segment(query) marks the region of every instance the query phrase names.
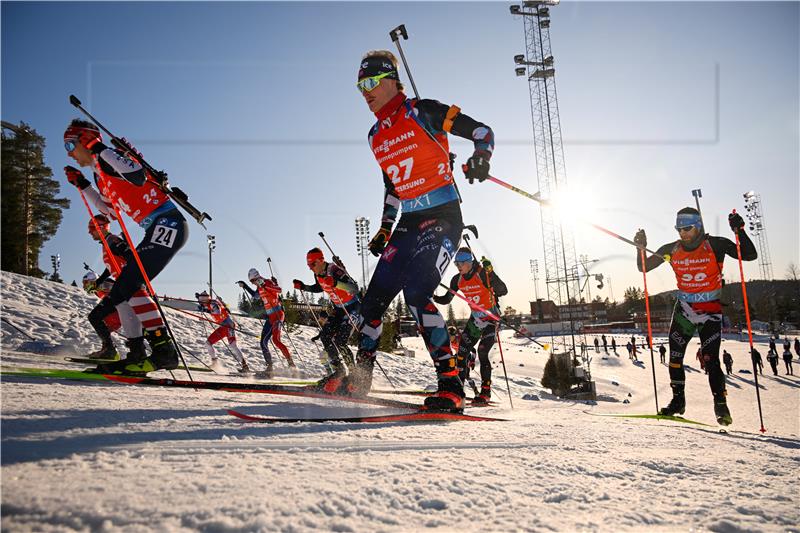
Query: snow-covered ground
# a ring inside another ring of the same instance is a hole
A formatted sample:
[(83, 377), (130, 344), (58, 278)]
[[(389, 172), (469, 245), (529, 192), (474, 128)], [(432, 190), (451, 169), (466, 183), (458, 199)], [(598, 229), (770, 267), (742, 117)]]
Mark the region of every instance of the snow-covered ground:
[[(2, 376), (2, 526), (5, 531), (123, 530), (284, 531), (578, 531), (800, 531), (800, 438), (800, 377), (772, 376), (768, 366), (760, 380), (765, 433), (762, 437), (745, 343), (727, 340), (722, 344), (734, 357), (735, 374), (727, 381), (734, 424), (727, 435), (717, 432), (707, 378), (689, 356), (687, 417), (706, 423), (708, 427), (660, 421), (592, 416), (598, 413), (652, 413), (654, 408), (649, 352), (641, 365), (633, 364), (619, 346), (620, 357), (596, 353), (591, 366), (601, 400), (595, 405), (555, 399), (538, 385), (546, 357), (541, 350), (505, 331), (501, 334), (514, 407), (510, 409), (497, 350), (493, 350), (496, 407), (470, 411), (510, 420), (506, 422), (461, 422), (430, 424), (247, 424), (227, 415), (225, 409), (275, 416), (292, 416), (396, 412), (385, 408), (267, 395), (148, 387)], [(62, 359), (98, 346), (84, 317), (95, 301), (79, 289), (2, 272), (2, 316), (34, 338), (34, 342), (2, 323), (2, 367), (81, 368)], [(382, 355), (380, 362), (399, 388), (423, 388), (433, 383), (433, 371), (420, 339), (403, 339), (416, 356)], [(181, 344), (208, 362), (202, 341), (210, 329), (185, 314), (167, 311)], [(312, 328), (300, 328), (287, 343), (307, 376), (321, 376)], [(256, 338), (240, 335), (238, 342), (254, 367), (263, 365)], [(669, 401), (667, 370), (655, 357), (660, 404)], [(196, 373), (194, 378), (242, 381), (246, 378)], [(258, 334), (258, 321), (241, 319), (242, 328)], [(377, 369), (375, 388), (390, 387)], [(232, 357), (222, 352), (229, 372), (234, 368)]]

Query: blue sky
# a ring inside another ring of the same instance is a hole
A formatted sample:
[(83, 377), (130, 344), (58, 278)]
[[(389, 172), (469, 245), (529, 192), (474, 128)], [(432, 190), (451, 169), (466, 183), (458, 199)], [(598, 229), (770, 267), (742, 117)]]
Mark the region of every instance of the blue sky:
[[(365, 142), (373, 118), (354, 86), (358, 61), (367, 49), (394, 49), (387, 31), (404, 22), (411, 38), (402, 44), (421, 95), (456, 105), (493, 128), (497, 139), (491, 174), (532, 192), (537, 191), (527, 82), (514, 76), (513, 55), (524, 52), (523, 20), (508, 13), (509, 2), (467, 3), (154, 3), (2, 2), (2, 118), (29, 123), (48, 139), (46, 162), (60, 179), (67, 159), (60, 140), (66, 123), (78, 114), (67, 101), (72, 92), (112, 131), (133, 141), (154, 166), (167, 169), (172, 183), (189, 193), (192, 202), (215, 217), (207, 230), (218, 237), (213, 269), (215, 289), (232, 302), (239, 295), (235, 283), (254, 265), (264, 273), (269, 255), (284, 288), (296, 277), (311, 281), (303, 258), (310, 247), (323, 245), (316, 233), (322, 230), (354, 274), (360, 272), (352, 220), (361, 215), (379, 221), (382, 189), (379, 170)], [(674, 211), (693, 202), (690, 190), (703, 189), (702, 207), (710, 233), (731, 236), (725, 217), (732, 208), (743, 211), (742, 193), (754, 188), (762, 194), (775, 276), (783, 278), (789, 261), (798, 262), (799, 137), (798, 130), (800, 11), (796, 2), (629, 3), (567, 2), (551, 9), (551, 32), (569, 184), (584, 193), (593, 221), (629, 237), (643, 226), (654, 248), (674, 239)], [(481, 229), (477, 248), (488, 253), (512, 292), (503, 302), (526, 311), (533, 292), (528, 259), (543, 261), (538, 206), (494, 184), (468, 185), (459, 174), (465, 220)], [(84, 261), (100, 268), (99, 248), (86, 234), (87, 215), (76, 191), (65, 182), (62, 192), (74, 202), (57, 234), (43, 249), (41, 267), (48, 271), (50, 254), (60, 253), (65, 280), (80, 279)], [(641, 285), (631, 248), (590, 228), (575, 227), (577, 252), (600, 260), (592, 270), (612, 280), (599, 295), (621, 299), (625, 286)], [(192, 222), (190, 242), (154, 283), (159, 294), (190, 296), (207, 284), (206, 231)], [(664, 266), (647, 277), (651, 293), (675, 288), (671, 270)], [(451, 143), (461, 163), (471, 155), (471, 145), (458, 141)], [(727, 279), (739, 279), (735, 261), (726, 261)], [(746, 277), (758, 277), (757, 264), (746, 265)]]

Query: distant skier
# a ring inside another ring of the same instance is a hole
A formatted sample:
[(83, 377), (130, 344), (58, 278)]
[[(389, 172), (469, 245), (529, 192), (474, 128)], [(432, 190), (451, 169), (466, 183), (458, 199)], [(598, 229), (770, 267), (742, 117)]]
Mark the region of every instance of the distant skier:
[(204, 290), (203, 292), (194, 294), (198, 301), (198, 310), (211, 316), (211, 318), (218, 326), (208, 337), (206, 341), (206, 348), (211, 358), (212, 364), (217, 362), (217, 356), (213, 345), (224, 338), (226, 338), (230, 350), (240, 367), (239, 372), (245, 373), (250, 371), (246, 360), (237, 345), (237, 341), (235, 333), (236, 328), (227, 306), (219, 300), (211, 298), (209, 294)]
[[(102, 345), (100, 349), (88, 355), (89, 358), (118, 360), (120, 356), (109, 334), (115, 332), (121, 328), (121, 323), (118, 312), (115, 309), (115, 312), (105, 317), (103, 321), (109, 333), (107, 336), (97, 332), (101, 339)], [(95, 272), (90, 270), (82, 277), (82, 285), (84, 289), (88, 294), (92, 294), (101, 299), (108, 293), (113, 285), (113, 279), (108, 279), (98, 287), (97, 282), (97, 276)]]
[(612, 350), (616, 356), (617, 354), (617, 346), (616, 342), (615, 337), (612, 336), (611, 343)]
[[(131, 159), (121, 151), (110, 148), (103, 144), (99, 130), (94, 124), (75, 118), (66, 129), (63, 136), (67, 154), (82, 167), (91, 167), (99, 193), (79, 170), (70, 166), (64, 167), (68, 181), (79, 189), (105, 215), (112, 217), (114, 204), (144, 230), (144, 236), (137, 248), (144, 270), (151, 281), (160, 273), (184, 245), (188, 237), (188, 227), (185, 219), (171, 200), (154, 182), (139, 162)], [(98, 369), (108, 373), (144, 373), (159, 369), (173, 369), (178, 367), (178, 352), (165, 326), (145, 333), (153, 351), (150, 356), (141, 360), (110, 363)], [(93, 312), (93, 318), (100, 321), (129, 299), (141, 288), (144, 278), (137, 262), (131, 259), (121, 270), (110, 293)]]
[(770, 336), (769, 343), (769, 350), (768, 354), (773, 353), (777, 354), (777, 351), (775, 339), (773, 336)]
[[(375, 357), (385, 311), (398, 293), (403, 292), (405, 302), (420, 328), (435, 368), (437, 379), (437, 392), (424, 400), (428, 409), (461, 410), (465, 396), (454, 354), (450, 352), (445, 320), (430, 300), (457, 247), (463, 228), (460, 204), (449, 153), (448, 133), (472, 141), (475, 150), (465, 163), (465, 175), (469, 183), (489, 178), (489, 163), (494, 147), (493, 132), (489, 127), (467, 116), (456, 106), (448, 106), (434, 100), (407, 99), (400, 82), (396, 59), (391, 52), (383, 50), (366, 53), (360, 61), (357, 85), (376, 120), (369, 133), (368, 142), (382, 172), (385, 189), (381, 227), (368, 245), (370, 252), (381, 258), (373, 274), (361, 306), (363, 319), (355, 372), (348, 377), (348, 391), (352, 394), (365, 394), (370, 390)], [(398, 212), (403, 213), (392, 232)]]
[(733, 373), (732, 371), (733, 363), (733, 359), (730, 353), (723, 349), (723, 363), (725, 366), (727, 375), (731, 375)]
[(700, 348), (699, 347), (696, 353), (696, 358), (697, 360), (701, 370), (703, 370), (706, 375), (708, 374), (708, 370), (706, 367), (705, 359), (702, 353), (702, 349)]
[(606, 334), (602, 334), (602, 341), (603, 349), (606, 354), (608, 353), (608, 346), (607, 339), (605, 335)]
[(795, 337), (794, 344), (794, 349), (796, 354), (800, 359), (800, 339), (796, 338)]
[(627, 350), (629, 355), (629, 359), (632, 360), (633, 360), (633, 346), (629, 339), (626, 345)]
[(291, 370), (295, 370), (296, 366), (288, 349), (281, 340), (281, 330), (285, 317), (283, 305), (280, 299), (281, 289), (276, 278), (267, 279), (261, 276), (255, 268), (251, 268), (248, 272), (248, 280), (258, 288), (254, 291), (247, 283), (241, 280), (236, 283), (247, 292), (251, 299), (255, 299), (256, 295), (260, 297), (265, 308), (266, 318), (262, 328), (260, 339), (260, 345), (266, 364), (265, 377), (272, 378), (274, 373), (272, 356), (269, 349), (270, 338), (275, 346), (284, 356)]
[(662, 343), (659, 347), (660, 360), (661, 364), (666, 364), (665, 356), (666, 354), (666, 349), (664, 344)]
[[(110, 333), (106, 327), (106, 317), (117, 315), (127, 338), (126, 345), (129, 349), (125, 359), (126, 365), (141, 365), (147, 356), (143, 342), (147, 336), (152, 349), (160, 340), (154, 335), (165, 327), (163, 321), (155, 303), (141, 286), (125, 301), (120, 302), (109, 314), (104, 314), (104, 308), (108, 303), (108, 297), (113, 291), (116, 284), (114, 277), (118, 277), (128, 262), (134, 261), (129, 245), (125, 239), (110, 232), (110, 218), (103, 214), (97, 214), (89, 221), (88, 231), (91, 238), (100, 243), (105, 240), (110, 250), (103, 246), (102, 257), (106, 267), (95, 281), (95, 286), (108, 288), (108, 292), (104, 291), (100, 302), (89, 314), (89, 321), (103, 341), (103, 348), (89, 357), (119, 359), (118, 355), (109, 357), (103, 356), (102, 351), (106, 349), (106, 343), (111, 342)], [(106, 371), (107, 365), (100, 365), (97, 370)]]
[[(449, 285), (451, 290), (456, 292), (460, 291), (469, 301), (499, 317), (499, 297), (507, 295), (508, 290), (505, 284), (496, 273), (488, 259), (481, 263), (476, 260), (469, 248), (463, 247), (456, 252), (454, 263), (459, 273), (452, 277)], [(485, 313), (476, 309), (471, 309), (470, 316), (460, 335), (459, 350), (457, 354), (457, 366), (461, 380), (465, 380), (468, 372), (467, 366), (471, 349), (477, 344), (477, 353), (480, 364), (481, 382), (480, 394), (473, 400), (477, 403), (488, 403), (491, 397), (492, 367), (489, 357), (489, 352), (495, 343), (498, 324)], [(450, 291), (440, 296), (434, 294), (433, 301), (440, 305), (448, 305), (455, 297)]]
[(314, 285), (307, 285), (297, 278), (293, 280), (294, 289), (315, 293), (325, 293), (330, 300), (333, 308), (320, 332), (320, 338), (333, 370), (324, 380), (321, 386), (326, 392), (335, 393), (347, 374), (345, 366), (353, 364), (353, 355), (347, 343), (356, 326), (359, 315), (360, 301), (358, 294), (358, 285), (339, 264), (326, 262), (322, 251), (315, 247), (307, 252), (306, 259), (308, 268), (314, 273), (315, 281)]
[(763, 359), (760, 353), (754, 348), (752, 350), (751, 357), (754, 367), (759, 374), (763, 376)]
[(634, 337), (632, 334), (631, 338), (632, 352), (632, 356), (635, 361), (638, 361), (638, 354), (635, 335)]
[(599, 340), (596, 336), (594, 339), (594, 344), (596, 352), (597, 353), (599, 353)]
[[(782, 357), (785, 364), (786, 370), (786, 375), (793, 375), (793, 370), (792, 363), (793, 355), (789, 347), (787, 346), (784, 350), (783, 356)], [(788, 342), (784, 344), (788, 345)]]
[[(679, 234), (679, 239), (661, 247), (642, 264), (638, 249), (636, 256), (638, 269), (649, 271), (668, 261), (675, 273), (678, 287), (678, 298), (674, 309), (669, 333), (670, 355), (669, 369), (673, 399), (659, 413), (667, 415), (683, 414), (686, 408), (685, 391), (685, 371), (683, 363), (686, 346), (697, 330), (699, 334), (705, 365), (708, 369), (709, 383), (714, 399), (714, 409), (717, 422), (722, 425), (729, 425), (732, 421), (726, 398), (725, 376), (720, 366), (719, 353), (721, 339), (722, 311), (720, 300), (722, 285), (722, 267), (725, 256), (738, 257), (736, 244), (727, 238), (706, 235), (699, 212), (695, 208), (687, 207), (677, 212), (675, 227)], [(739, 235), (742, 259), (748, 261), (756, 259), (757, 255), (754, 245), (744, 231), (744, 221), (738, 213), (731, 213), (728, 218), (731, 229)], [(647, 240), (644, 230), (639, 230), (634, 239), (639, 248), (646, 248)]]

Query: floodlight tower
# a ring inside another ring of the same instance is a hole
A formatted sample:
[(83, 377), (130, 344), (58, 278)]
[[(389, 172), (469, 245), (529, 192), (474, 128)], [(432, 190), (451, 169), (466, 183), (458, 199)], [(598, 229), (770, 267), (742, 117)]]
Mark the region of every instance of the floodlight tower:
[[(519, 5), (510, 6), (510, 14), (523, 16), (526, 53), (514, 56), (516, 76), (526, 76), (528, 80), (539, 193), (543, 200), (557, 199), (557, 191), (566, 190), (566, 173), (555, 79), (554, 59), (551, 51), (549, 7), (558, 4), (558, 0), (526, 1)], [(563, 225), (552, 208), (542, 206), (540, 211), (545, 265), (545, 277), (548, 299), (559, 305), (568, 305), (571, 299), (579, 300), (580, 289), (574, 241), (570, 230)], [(574, 325), (572, 310), (568, 306), (568, 319), (570, 323), (571, 349), (575, 352)], [(567, 337), (561, 336), (562, 348), (567, 349)], [(561, 205), (562, 211), (568, 206)]]
[(358, 217), (355, 219), (356, 241), (356, 249), (361, 259), (362, 273), (362, 285), (366, 290), (366, 273), (368, 269), (368, 257), (369, 249), (368, 247), (370, 238), (369, 233), (369, 219), (364, 217)]
[(762, 279), (767, 280), (773, 280), (773, 274), (768, 243), (765, 223), (760, 194), (752, 190), (743, 194), (745, 201), (746, 218), (749, 220), (749, 229), (752, 235), (756, 237), (758, 248), (759, 269)]

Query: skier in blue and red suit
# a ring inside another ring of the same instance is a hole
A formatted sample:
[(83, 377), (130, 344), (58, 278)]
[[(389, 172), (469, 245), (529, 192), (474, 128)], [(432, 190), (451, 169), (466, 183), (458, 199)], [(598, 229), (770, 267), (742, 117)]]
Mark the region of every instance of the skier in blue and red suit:
[[(368, 136), (370, 147), (382, 171), (385, 190), (381, 227), (369, 244), (370, 251), (380, 258), (362, 302), (360, 336), (356, 366), (344, 383), (350, 394), (365, 394), (370, 390), (375, 356), (381, 331), (383, 313), (401, 290), (407, 305), (418, 324), (434, 363), (438, 384), (437, 393), (424, 401), (430, 409), (459, 410), (463, 408), (464, 393), (454, 355), (451, 350), (446, 324), (431, 298), (457, 248), (463, 228), (460, 204), (449, 153), (448, 133), (474, 141), (474, 152), (467, 162), (466, 178), (470, 181), (487, 179), (494, 144), (492, 129), (460, 112), (459, 108), (431, 100), (410, 99), (404, 93), (399, 78), (396, 59), (390, 51), (368, 52), (361, 61), (357, 85), (370, 109), (377, 119)], [(403, 213), (392, 232), (399, 211)], [(334, 375), (326, 379), (343, 379)]]

